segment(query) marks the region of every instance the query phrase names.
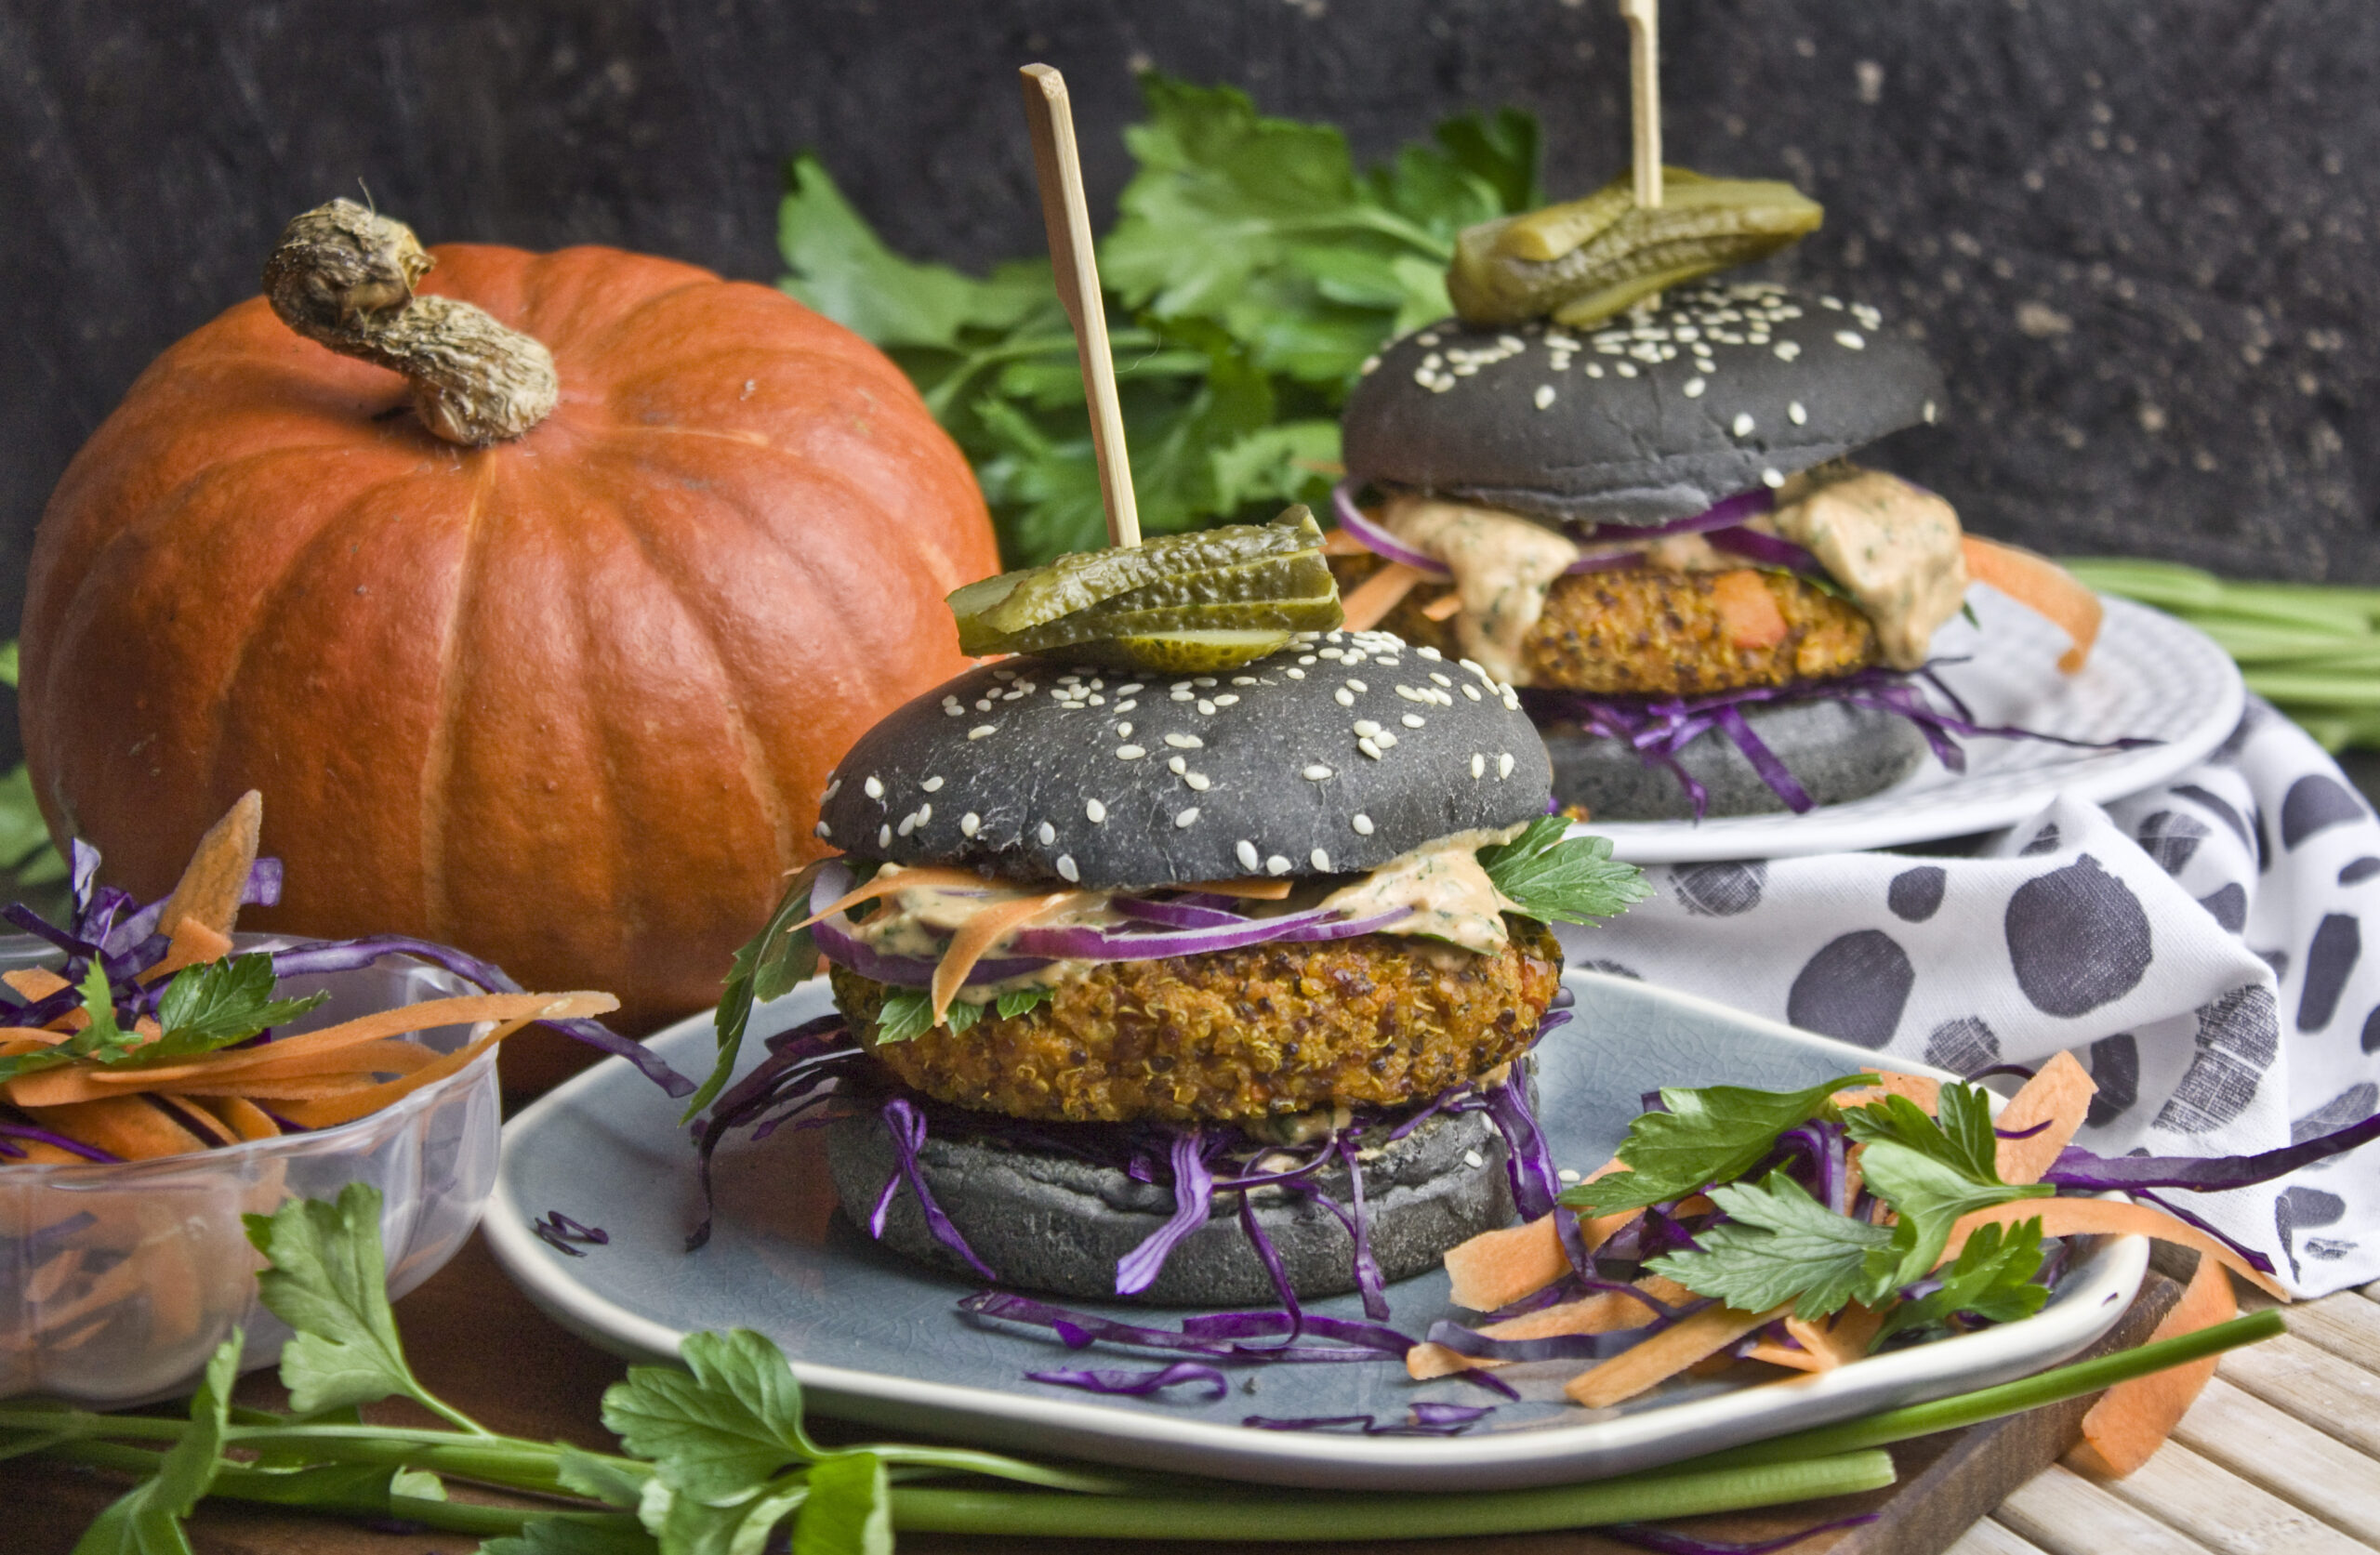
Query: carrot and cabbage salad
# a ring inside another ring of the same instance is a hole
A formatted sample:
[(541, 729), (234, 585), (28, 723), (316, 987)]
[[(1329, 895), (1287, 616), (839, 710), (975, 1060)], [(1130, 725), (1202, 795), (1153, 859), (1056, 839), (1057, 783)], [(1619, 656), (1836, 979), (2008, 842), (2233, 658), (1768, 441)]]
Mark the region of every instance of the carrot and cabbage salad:
[[(242, 906), (278, 899), (279, 863), (258, 857), (261, 798), (251, 791), (205, 837), (171, 895), (147, 906), (95, 882), (97, 855), (77, 846), (74, 923), (61, 929), (18, 904), (0, 916), (66, 953), (62, 968), (13, 969), (0, 978), (17, 1001), (0, 1019), (0, 1163), (121, 1162), (170, 1156), (354, 1122), (465, 1068), (506, 1037), (536, 1021), (551, 1024), (608, 1048), (628, 1046), (590, 1019), (618, 1008), (608, 993), (522, 993), (494, 969), (450, 951), (406, 941), (302, 942), (271, 951), (237, 952), (231, 937)], [(389, 953), (423, 955), (489, 991), (390, 1008), (306, 1033), (275, 1034), (329, 999), (326, 992), (280, 997), (284, 979), (360, 966)], [(407, 1038), (436, 1028), (483, 1024), (484, 1032), (452, 1053)]]
[[(1526, 1361), (1586, 1361), (1564, 1391), (1586, 1407), (1616, 1405), (1679, 1375), (1709, 1375), (1750, 1362), (1792, 1374), (1828, 1371), (1879, 1350), (2028, 1317), (2048, 1301), (2076, 1236), (2139, 1234), (2196, 1251), (2201, 1272), (2155, 1337), (2174, 1338), (2235, 1316), (2227, 1271), (2287, 1301), (2270, 1261), (2156, 1197), (2161, 1191), (2219, 1191), (2261, 1183), (2380, 1138), (2380, 1117), (2262, 1155), (2228, 1158), (2100, 1157), (2073, 1144), (2096, 1087), (2080, 1064), (2063, 1053), (2029, 1078), (1995, 1120), (1980, 1087), (1871, 1071), (1783, 1094), (1726, 1087), (1660, 1091), (1609, 1163), (1563, 1193), (1552, 1212), (1460, 1245), (1445, 1257), (1455, 1305), (1492, 1315), (1478, 1326), (1441, 1321), (1406, 1356), (1414, 1378), (1481, 1375)], [(2173, 1429), (2210, 1373), (2212, 1363), (2124, 1383), (2096, 1404), (2084, 1430), (2096, 1462), (2119, 1474), (2139, 1466)], [(2092, 1196), (2112, 1189), (2132, 1193), (2139, 1203)]]

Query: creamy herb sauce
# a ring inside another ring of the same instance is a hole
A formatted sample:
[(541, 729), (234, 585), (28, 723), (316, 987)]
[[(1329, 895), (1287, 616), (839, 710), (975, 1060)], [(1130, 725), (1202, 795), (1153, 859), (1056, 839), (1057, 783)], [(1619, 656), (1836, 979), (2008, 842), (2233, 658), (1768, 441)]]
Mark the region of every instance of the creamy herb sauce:
[(1329, 894), (1321, 904), (1353, 917), (1366, 917), (1409, 906), (1411, 916), (1379, 931), (1394, 935), (1419, 935), (1442, 940), (1480, 954), (1501, 954), (1509, 941), (1501, 913), (1512, 905), (1496, 888), (1475, 856), (1478, 849), (1511, 840), (1526, 827), (1457, 833), (1391, 861), (1359, 881)]
[(1812, 551), (1872, 620), (1884, 662), (1895, 668), (1912, 669), (1925, 663), (1934, 633), (1960, 610), (1967, 585), (1958, 517), (1947, 501), (1891, 476), (1841, 464), (1798, 474), (1782, 488), (1773, 520), (1777, 533)]
[[(866, 922), (852, 924), (851, 933), (882, 954), (938, 961), (947, 949), (950, 936), (985, 907), (1053, 892), (1059, 886), (1037, 890), (986, 879), (978, 888), (924, 884), (901, 888), (883, 900), (882, 908)], [(1036, 986), (1059, 986), (1087, 975), (1094, 961), (1061, 959), (1012, 979), (964, 985), (956, 996), (970, 1003), (985, 1003), (1002, 992)], [(1105, 893), (1080, 892), (1074, 902), (1032, 924), (1035, 929), (1082, 926), (1112, 928), (1121, 921)], [(1012, 936), (1004, 936), (985, 952), (985, 960), (1002, 956)], [(878, 877), (891, 880), (905, 873), (902, 865), (887, 863)]]
[(1401, 540), (1444, 563), (1451, 573), (1462, 608), (1454, 624), (1465, 653), (1497, 678), (1515, 686), (1528, 683), (1523, 643), (1542, 613), (1549, 588), (1580, 556), (1579, 545), (1557, 532), (1509, 513), (1428, 498), (1399, 496), (1389, 501), (1383, 524)]

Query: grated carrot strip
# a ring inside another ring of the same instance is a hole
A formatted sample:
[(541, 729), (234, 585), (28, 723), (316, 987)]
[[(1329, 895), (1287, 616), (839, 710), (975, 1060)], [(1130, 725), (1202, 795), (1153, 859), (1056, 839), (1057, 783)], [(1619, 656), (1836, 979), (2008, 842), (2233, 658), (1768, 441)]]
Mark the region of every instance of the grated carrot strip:
[(1721, 1306), (1705, 1309), (1573, 1377), (1563, 1390), (1573, 1402), (1591, 1408), (1605, 1407), (1637, 1395), (1709, 1357), (1791, 1310), (1790, 1303), (1756, 1314)]
[(474, 1043), (443, 1057), (407, 1076), (361, 1089), (344, 1097), (299, 1103), (283, 1110), (289, 1121), (310, 1128), (321, 1128), (350, 1121), (378, 1111), (419, 1088), (459, 1072), (493, 1047), (530, 1022), (522, 1019), (501, 1025)]
[(185, 1080), (213, 1084), (234, 1093), (239, 1086), (263, 1081), (356, 1073), (408, 1074), (442, 1056), (430, 1048), (398, 1038), (385, 1038), (360, 1045), (274, 1054), (279, 1042), (258, 1048), (236, 1049), (245, 1058), (255, 1054), (253, 1060), (236, 1066), (220, 1065), (178, 1080), (167, 1068), (104, 1067), (86, 1072), (88, 1082), (111, 1094), (128, 1094), (176, 1088)]
[(1368, 631), (1395, 608), (1424, 578), (1421, 571), (1402, 562), (1388, 562), (1342, 598), (1344, 630)]
[(2217, 1261), (2282, 1302), (2292, 1299), (2286, 1290), (2272, 1277), (2255, 1270), (2230, 1248), (2208, 1235), (2149, 1206), (2111, 1200), (2061, 1197), (2016, 1201), (1969, 1213), (1953, 1225), (1941, 1262), (1955, 1258), (1970, 1235), (1986, 1225), (2012, 1226), (2040, 1217), (2043, 1237), (2096, 1234), (2123, 1235), (2137, 1234), (2191, 1248)]
[(2071, 675), (2084, 665), (2102, 624), (2103, 606), (2096, 594), (2055, 562), (2028, 550), (1969, 534), (1963, 537), (1964, 560), (1970, 577), (1999, 590), (2049, 620), (2069, 635), (2072, 644), (2057, 662), (2059, 669)]
[(190, 966), (219, 961), (231, 953), (233, 946), (230, 938), (194, 916), (183, 916), (173, 928), (166, 955), (139, 980), (150, 985), (167, 979)]
[(51, 1107), (29, 1107), (25, 1109), (43, 1127), (129, 1160), (144, 1160), (205, 1149), (205, 1142), (140, 1097), (110, 1097)]
[[(2218, 1357), (2209, 1358), (2116, 1384), (2093, 1403), (2081, 1423), (2082, 1441), (2068, 1456), (2068, 1462), (2102, 1475), (2121, 1478), (2139, 1469), (2166, 1441), (2216, 1371)], [(2148, 1342), (2181, 1337), (2237, 1316), (2238, 1305), (2228, 1276), (2218, 1260), (2202, 1255), (2197, 1269), (2177, 1302), (2158, 1324)]]
[(971, 916), (957, 930), (933, 972), (930, 990), (934, 1024), (941, 1025), (958, 991), (975, 966), (998, 941), (1013, 931), (1076, 901), (1091, 899), (1091, 892), (1062, 891), (989, 905)]
[[(1657, 1315), (1650, 1306), (1619, 1292), (1598, 1292), (1584, 1298), (1482, 1327), (1479, 1332), (1495, 1338), (1527, 1338), (1596, 1334), (1644, 1326)], [(1408, 1374), (1419, 1381), (1474, 1368), (1493, 1368), (1512, 1364), (1499, 1359), (1469, 1357), (1448, 1347), (1426, 1341), (1407, 1351)], [(1636, 1282), (1638, 1287), (1664, 1303), (1674, 1304), (1693, 1300), (1692, 1293), (1664, 1277), (1654, 1275)]]
[(18, 995), (31, 1001), (37, 1001), (71, 986), (62, 976), (48, 969), (35, 968), (14, 970), (0, 975), (0, 980)]
[(2041, 1125), (2040, 1131), (2022, 1138), (1999, 1138), (1995, 1153), (1995, 1166), (2003, 1181), (2017, 1184), (2037, 1183), (2082, 1127), (2097, 1087), (2082, 1065), (2069, 1053), (2060, 1050), (2009, 1101), (1994, 1124), (2003, 1135), (2022, 1134)]
[(201, 838), (157, 921), (168, 934), (187, 916), (221, 934), (229, 934), (236, 922), (243, 896), (259, 850), (262, 796), (252, 788)]
[(1460, 593), (1450, 591), (1422, 607), (1421, 613), (1426, 619), (1442, 623), (1460, 613), (1463, 605)]

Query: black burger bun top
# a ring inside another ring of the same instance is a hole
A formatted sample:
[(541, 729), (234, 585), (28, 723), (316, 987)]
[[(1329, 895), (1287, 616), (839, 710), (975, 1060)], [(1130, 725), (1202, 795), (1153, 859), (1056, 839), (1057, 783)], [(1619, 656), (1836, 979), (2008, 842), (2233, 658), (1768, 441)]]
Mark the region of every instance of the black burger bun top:
[(1540, 323), (1477, 331), (1450, 319), (1404, 336), (1382, 350), (1354, 393), (1343, 419), (1344, 455), (1352, 482), (1464, 500), (1551, 521), (1649, 525), (1696, 514), (1726, 497), (1846, 454), (1899, 428), (1935, 419), (1943, 393), (1939, 372), (1923, 350), (1863, 304), (1807, 296), (1767, 283), (1701, 283), (1670, 289), (1656, 309), (1627, 311), (1591, 330)]
[(903, 705), (865, 734), (840, 764), (826, 791), (818, 837), (855, 858), (967, 867), (1003, 877), (1126, 890), (1233, 877), (1365, 872), (1452, 833), (1525, 824), (1548, 812), (1552, 770), (1540, 738), (1510, 689), (1472, 666), (1381, 632), (1305, 633), (1289, 648), (1231, 672), (1186, 678), (1090, 667), (1057, 657), (1017, 656), (972, 670)]

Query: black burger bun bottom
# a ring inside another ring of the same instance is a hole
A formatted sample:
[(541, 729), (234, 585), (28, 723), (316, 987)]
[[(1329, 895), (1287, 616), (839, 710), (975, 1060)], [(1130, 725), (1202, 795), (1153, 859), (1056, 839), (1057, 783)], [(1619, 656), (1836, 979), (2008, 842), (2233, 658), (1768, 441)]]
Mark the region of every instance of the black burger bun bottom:
[[(1747, 724), (1819, 806), (1839, 803), (1877, 793), (1914, 771), (1927, 753), (1925, 740), (1914, 723), (1888, 712), (1828, 700), (1798, 703), (1749, 704), (1739, 707)], [(1554, 793), (1561, 805), (1580, 807), (1593, 822), (1694, 820), (1693, 798), (1672, 768), (1648, 761), (1623, 740), (1581, 732), (1575, 725), (1551, 721), (1540, 731), (1554, 768)], [(1708, 817), (1781, 812), (1789, 807), (1725, 732), (1713, 728), (1694, 738), (1677, 756), (1678, 765), (1706, 789)]]
[[(919, 1150), (919, 1169), (939, 1207), (1003, 1285), (1074, 1298), (1115, 1300), (1117, 1262), (1170, 1219), (1174, 1207), (1171, 1187), (1138, 1181), (1120, 1169), (985, 1137), (937, 1131)], [(1435, 1267), (1448, 1249), (1514, 1217), (1502, 1139), (1483, 1113), (1441, 1114), (1363, 1162), (1368, 1246), (1390, 1282)], [(1132, 1299), (1155, 1305), (1272, 1307), (1277, 1289), (1238, 1221), (1239, 1193), (1217, 1193), (1209, 1219), (1175, 1245), (1152, 1285)], [(1319, 1199), (1258, 1188), (1252, 1210), (1301, 1299), (1355, 1290), (1351, 1233)], [(872, 1112), (827, 1126), (827, 1163), (845, 1213), (863, 1228), (878, 1198), (901, 1169), (893, 1144)], [(889, 1211), (881, 1243), (894, 1253), (980, 1283), (980, 1275), (933, 1235), (913, 1194), (903, 1189)], [(1335, 1163), (1316, 1175), (1312, 1185), (1352, 1212), (1346, 1169)]]
[(1058, 656), (1012, 658), (969, 672), (898, 708), (859, 739), (828, 782), (816, 835), (853, 858), (961, 867), (1012, 879), (1119, 890), (1247, 876), (1365, 873), (1449, 834), (1522, 824), (1546, 813), (1552, 774), (1540, 739), (1511, 689), (1474, 667), (1380, 631), (1302, 634), (1289, 648), (1223, 675), (1172, 677), (1078, 665)]
[(1653, 310), (1626, 312), (1590, 331), (1535, 323), (1506, 330), (1473, 330), (1451, 319), (1406, 336), (1384, 349), (1352, 396), (1342, 424), (1349, 479), (1358, 486), (1427, 494), (1554, 521), (1646, 526), (1693, 515), (1737, 493), (1778, 484), (1795, 471), (1844, 455), (1899, 428), (1935, 420), (1944, 393), (1938, 370), (1923, 350), (1862, 305), (1757, 283), (1673, 287)]

